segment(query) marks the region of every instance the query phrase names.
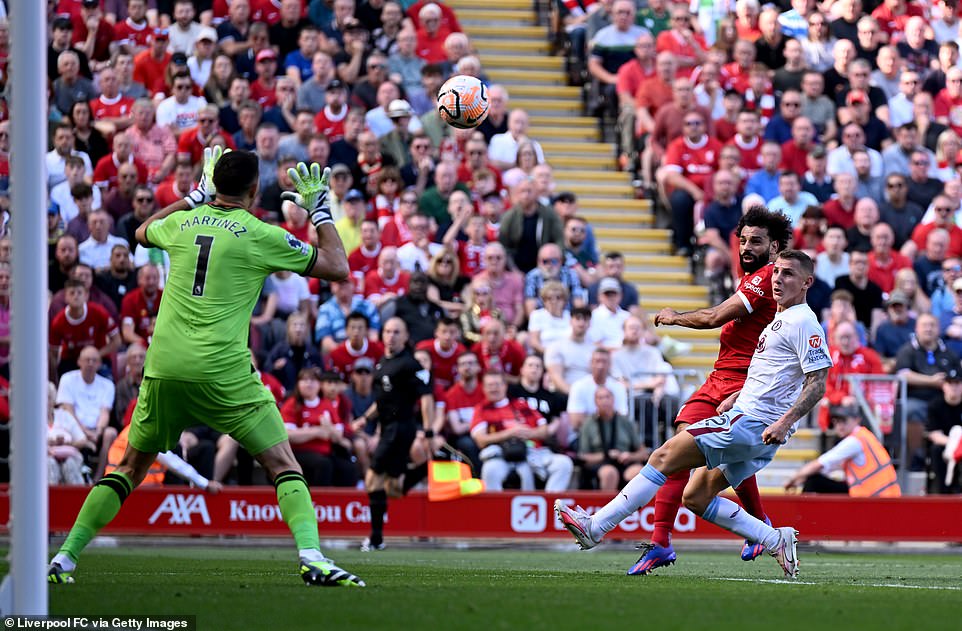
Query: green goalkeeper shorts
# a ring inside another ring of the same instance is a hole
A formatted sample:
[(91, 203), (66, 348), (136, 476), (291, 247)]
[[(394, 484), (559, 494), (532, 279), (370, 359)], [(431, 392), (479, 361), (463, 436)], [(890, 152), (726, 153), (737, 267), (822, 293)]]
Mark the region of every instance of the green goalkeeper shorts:
[(287, 433), (275, 401), (254, 373), (232, 382), (191, 382), (145, 377), (141, 386), (129, 433), (129, 445), (142, 452), (158, 454), (176, 447), (183, 429), (197, 425), (206, 425), (237, 440), (250, 454), (255, 455), (288, 439)]

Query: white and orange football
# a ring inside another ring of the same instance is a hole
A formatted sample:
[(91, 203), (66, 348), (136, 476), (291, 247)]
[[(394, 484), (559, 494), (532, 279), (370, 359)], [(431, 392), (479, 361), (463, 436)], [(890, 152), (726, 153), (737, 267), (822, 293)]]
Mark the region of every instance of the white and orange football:
[(476, 77), (465, 75), (458, 75), (448, 80), (441, 88), (438, 95), (437, 105), (439, 114), (442, 120), (453, 127), (461, 129), (468, 129), (476, 127), (484, 121), (488, 113), (489, 104), (486, 86)]

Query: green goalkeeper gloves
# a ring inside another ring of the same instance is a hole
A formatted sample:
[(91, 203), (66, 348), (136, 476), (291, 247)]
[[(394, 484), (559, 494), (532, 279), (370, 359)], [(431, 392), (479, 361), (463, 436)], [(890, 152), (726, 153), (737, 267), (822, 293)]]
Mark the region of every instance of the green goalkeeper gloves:
[(312, 222), (318, 229), (322, 224), (334, 223), (330, 210), (328, 194), (331, 169), (325, 168), (322, 175), (320, 165), (314, 162), (309, 167), (301, 161), (296, 168), (288, 168), (288, 174), (294, 185), (296, 192), (285, 192), (281, 194), (281, 198), (292, 202), (303, 208), (309, 213)]
[(213, 182), (213, 175), (215, 166), (224, 153), (232, 151), (228, 149), (225, 151), (219, 146), (205, 148), (203, 156), (203, 167), (201, 177), (196, 188), (189, 192), (184, 199), (192, 208), (211, 202), (216, 195), (216, 188)]

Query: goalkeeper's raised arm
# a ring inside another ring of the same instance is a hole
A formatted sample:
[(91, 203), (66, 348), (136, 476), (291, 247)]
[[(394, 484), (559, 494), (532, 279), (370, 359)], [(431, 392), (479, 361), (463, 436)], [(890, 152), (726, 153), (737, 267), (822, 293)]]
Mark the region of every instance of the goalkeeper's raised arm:
[(333, 218), (330, 211), (329, 192), (330, 168), (325, 168), (322, 175), (320, 166), (316, 162), (309, 166), (302, 162), (295, 168), (288, 169), (288, 174), (295, 187), (296, 192), (284, 192), (281, 198), (296, 204), (308, 212), (317, 233), (317, 257), (314, 267), (307, 273), (311, 276), (331, 281), (341, 281), (347, 278), (349, 271), (347, 258), (342, 241), (334, 226)]

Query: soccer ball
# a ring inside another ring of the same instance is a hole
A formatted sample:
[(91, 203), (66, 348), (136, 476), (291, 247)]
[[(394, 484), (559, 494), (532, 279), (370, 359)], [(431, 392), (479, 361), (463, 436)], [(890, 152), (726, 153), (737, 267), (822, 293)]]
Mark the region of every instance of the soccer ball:
[(484, 121), (488, 113), (489, 105), (486, 86), (477, 78), (466, 75), (458, 75), (448, 80), (441, 88), (438, 95), (438, 111), (442, 120), (453, 127), (461, 129), (468, 129), (476, 127)]

